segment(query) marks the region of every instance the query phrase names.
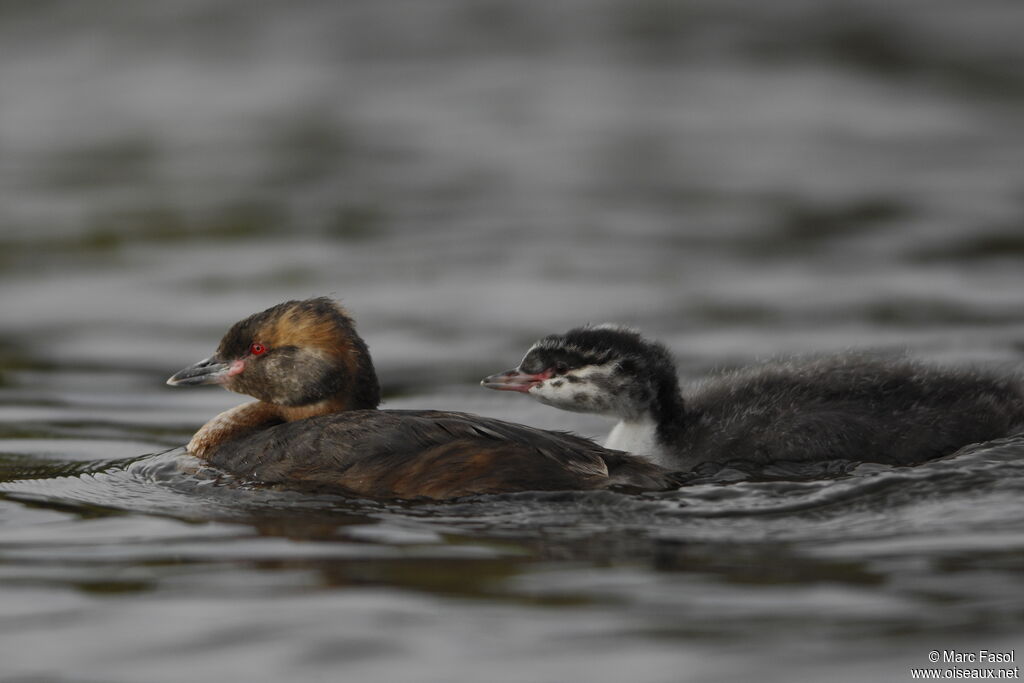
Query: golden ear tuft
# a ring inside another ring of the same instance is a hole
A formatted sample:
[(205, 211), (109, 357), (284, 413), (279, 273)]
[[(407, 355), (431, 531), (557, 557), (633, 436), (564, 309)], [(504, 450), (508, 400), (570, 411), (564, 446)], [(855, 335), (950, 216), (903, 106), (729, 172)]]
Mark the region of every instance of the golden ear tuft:
[(341, 308), (335, 304), (328, 307), (310, 307), (304, 302), (296, 302), (296, 305), (288, 307), (268, 322), (266, 326), (261, 332), (266, 343), (272, 347), (291, 346), (314, 348), (339, 356), (346, 356), (353, 351), (349, 329), (351, 321)]

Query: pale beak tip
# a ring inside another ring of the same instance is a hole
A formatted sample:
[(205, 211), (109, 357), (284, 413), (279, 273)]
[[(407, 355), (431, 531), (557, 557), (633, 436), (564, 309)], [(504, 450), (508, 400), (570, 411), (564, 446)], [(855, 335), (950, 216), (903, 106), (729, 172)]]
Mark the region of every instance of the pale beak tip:
[(183, 369), (166, 380), (166, 384), (170, 386), (193, 386), (223, 383), (229, 369), (228, 364), (209, 358)]
[(527, 393), (531, 387), (535, 385), (537, 381), (535, 377), (515, 370), (510, 370), (485, 377), (481, 382), (481, 386), (490, 389), (500, 391), (511, 391)]

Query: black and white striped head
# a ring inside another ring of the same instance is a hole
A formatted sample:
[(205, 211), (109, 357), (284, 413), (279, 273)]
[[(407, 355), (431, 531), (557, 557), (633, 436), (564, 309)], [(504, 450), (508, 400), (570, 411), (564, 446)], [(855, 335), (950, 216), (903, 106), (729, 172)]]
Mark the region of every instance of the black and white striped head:
[(656, 407), (666, 395), (678, 396), (678, 383), (671, 355), (663, 345), (646, 340), (634, 329), (605, 324), (575, 328), (564, 334), (545, 337), (534, 344), (516, 368), (484, 378), (481, 385), (492, 389), (525, 393), (542, 403), (570, 411), (599, 414), (626, 420), (635, 420), (656, 411)]

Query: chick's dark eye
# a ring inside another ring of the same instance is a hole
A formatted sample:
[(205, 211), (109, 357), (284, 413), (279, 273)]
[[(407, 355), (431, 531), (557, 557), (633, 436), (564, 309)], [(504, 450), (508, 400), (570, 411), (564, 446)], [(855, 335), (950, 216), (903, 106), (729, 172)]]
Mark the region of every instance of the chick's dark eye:
[(255, 342), (250, 345), (249, 350), (250, 354), (255, 355), (261, 355), (267, 351), (267, 347), (261, 343)]
[(560, 361), (554, 365), (554, 369), (555, 373), (559, 374), (563, 374), (568, 371), (569, 367), (567, 363)]

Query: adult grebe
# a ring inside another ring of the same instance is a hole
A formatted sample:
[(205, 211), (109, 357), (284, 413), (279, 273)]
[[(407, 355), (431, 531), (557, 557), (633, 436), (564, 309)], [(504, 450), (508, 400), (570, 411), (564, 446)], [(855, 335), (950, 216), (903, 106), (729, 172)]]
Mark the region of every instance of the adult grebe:
[(381, 394), (370, 355), (346, 311), (328, 298), (284, 302), (231, 326), (213, 356), (175, 374), (166, 382), (173, 386), (215, 384), (259, 399), (221, 413), (201, 428), (190, 441), (187, 450), (211, 465), (249, 481), (291, 488), (326, 490), (379, 499), (450, 498), (467, 495), (532, 490), (572, 490), (601, 489), (619, 485), (641, 489), (670, 489), (676, 480), (669, 472), (641, 458), (603, 448), (584, 438), (457, 412), (376, 410)]
[(688, 469), (705, 462), (747, 462), (758, 464), (844, 460), (906, 465), (953, 453), (965, 445), (1008, 436), (1024, 429), (1024, 391), (1018, 378), (1000, 378), (975, 370), (942, 369), (911, 361), (873, 358), (863, 354), (848, 354), (804, 360), (778, 361), (709, 378), (683, 398), (672, 358), (665, 346), (645, 339), (635, 330), (609, 325), (576, 328), (564, 334), (545, 337), (534, 344), (516, 369), (484, 378), (483, 387), (522, 392), (545, 404), (572, 411), (605, 415), (619, 420), (606, 441), (606, 447), (644, 455), (666, 468)]

